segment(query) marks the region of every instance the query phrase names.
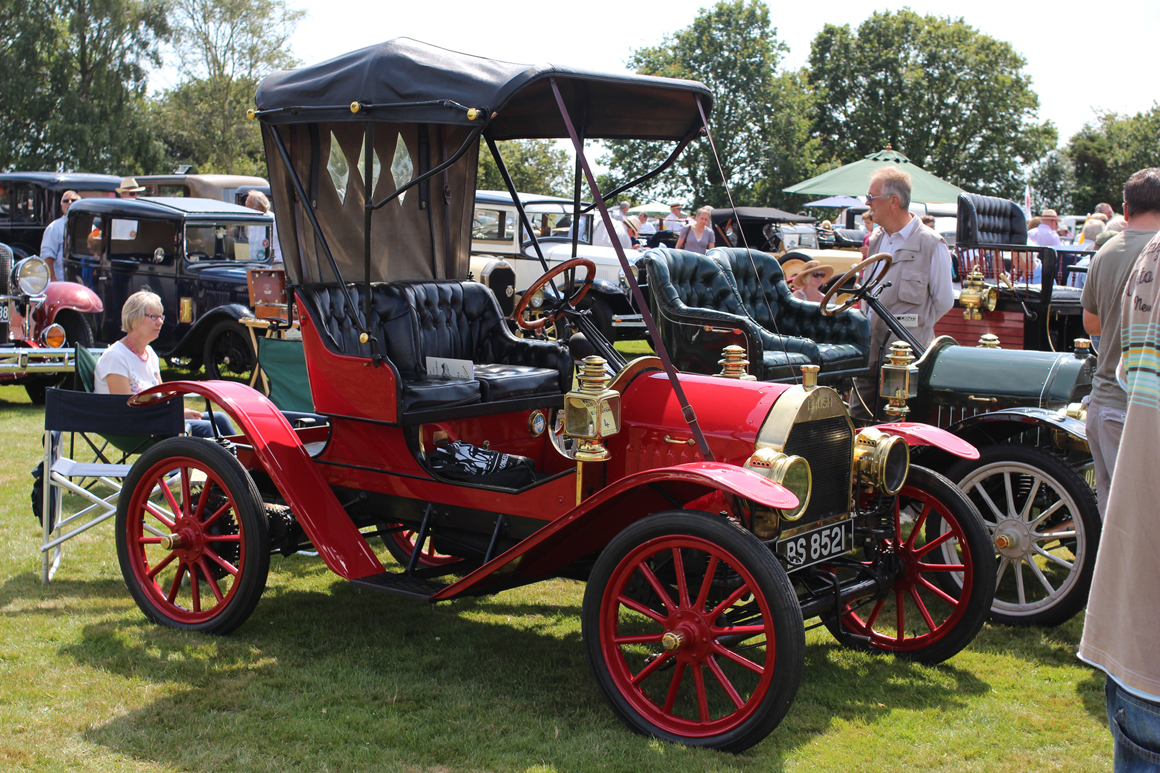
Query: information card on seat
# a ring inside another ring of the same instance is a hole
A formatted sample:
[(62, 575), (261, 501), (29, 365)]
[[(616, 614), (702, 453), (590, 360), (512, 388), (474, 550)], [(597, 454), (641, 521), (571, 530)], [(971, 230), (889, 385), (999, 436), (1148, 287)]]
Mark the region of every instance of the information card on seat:
[(437, 357), (427, 356), (426, 361), (427, 374), (429, 378), (449, 380), (474, 380), (474, 363), (470, 360)]

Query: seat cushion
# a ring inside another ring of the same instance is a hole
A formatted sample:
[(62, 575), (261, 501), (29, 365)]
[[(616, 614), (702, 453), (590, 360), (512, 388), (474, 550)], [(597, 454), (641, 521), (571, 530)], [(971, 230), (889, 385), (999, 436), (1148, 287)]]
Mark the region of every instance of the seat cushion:
[(559, 372), (552, 369), (516, 365), (494, 364), (477, 364), (474, 369), (476, 378), (480, 382), (483, 402), (488, 402), (547, 394), (559, 394)]
[(854, 344), (818, 344), (818, 351), (822, 373), (851, 369), (864, 368), (868, 367), (868, 351), (864, 348)]
[(811, 358), (803, 353), (768, 349), (763, 352), (763, 361), (764, 375), (760, 376), (761, 380), (778, 381), (794, 380), (800, 373), (800, 366), (813, 363)]
[(482, 402), (481, 383), (476, 380), (445, 380), (429, 379), (425, 376), (403, 377), (402, 386), (403, 408), (405, 412), (441, 407), (456, 407)]

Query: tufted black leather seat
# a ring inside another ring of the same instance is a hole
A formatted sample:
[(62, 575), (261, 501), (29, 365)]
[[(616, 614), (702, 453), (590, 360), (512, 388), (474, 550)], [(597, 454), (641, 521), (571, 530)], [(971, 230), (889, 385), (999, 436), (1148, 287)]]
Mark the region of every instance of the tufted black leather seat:
[(722, 347), (735, 342), (738, 334), (744, 336), (752, 373), (762, 380), (793, 380), (803, 363), (821, 366), (820, 378), (831, 381), (866, 373), (869, 359), (869, 323), (861, 313), (852, 310), (830, 318), (821, 314), (819, 306), (793, 298), (774, 257), (753, 250), (752, 263), (743, 249), (725, 248), (711, 250), (707, 255), (661, 248), (646, 253), (653, 309), (664, 342), (678, 368), (695, 372), (718, 373)]
[(1027, 223), (1022, 209), (1012, 201), (996, 197), (967, 193), (959, 193), (957, 206), (956, 245), (960, 247), (984, 245), (1027, 245)]
[(727, 267), (707, 255), (667, 248), (649, 250), (643, 257), (649, 277), (650, 301), (663, 341), (676, 367), (690, 372), (715, 373), (720, 371), (718, 364), (723, 346), (736, 342), (737, 334), (744, 336), (752, 373), (762, 380), (792, 379), (801, 365), (815, 362), (818, 357), (817, 346), (810, 340), (777, 335), (762, 328), (747, 314)]
[(747, 314), (765, 329), (785, 336), (811, 340), (817, 345), (816, 363), (821, 367), (821, 375), (831, 378), (845, 378), (862, 374), (869, 366), (870, 328), (868, 319), (859, 311), (852, 309), (830, 316), (822, 315), (820, 305), (794, 297), (775, 258), (767, 253), (736, 248), (717, 248), (709, 251), (708, 255), (726, 266)]
[[(433, 281), (372, 284), (369, 327), (398, 373), (403, 412), (563, 393), (571, 387), (572, 362), (569, 352), (552, 343), (516, 338), (508, 329), (494, 295), (483, 285), (473, 282)], [(338, 285), (308, 285), (300, 288), (327, 346), (340, 353), (370, 357), (371, 343), (360, 343), (356, 319), (362, 319), (362, 284), (347, 287), (357, 308), (349, 309)], [(471, 360), (475, 365), (475, 378), (470, 380), (431, 379), (426, 368), (427, 356)]]

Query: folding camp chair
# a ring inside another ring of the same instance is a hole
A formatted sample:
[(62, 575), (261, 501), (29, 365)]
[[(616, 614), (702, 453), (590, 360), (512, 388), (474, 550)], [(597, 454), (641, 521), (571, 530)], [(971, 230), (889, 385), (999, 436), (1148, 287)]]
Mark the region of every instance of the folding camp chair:
[(314, 409), (308, 377), (303, 344), (301, 340), (278, 339), (269, 337), (261, 337), (257, 339), (259, 365), (268, 380), (268, 396), (275, 405), (284, 412), (313, 413)]
[[(42, 554), (42, 583), (49, 583), (60, 564), (64, 542), (110, 518), (115, 514), (122, 481), (133, 465), (124, 462), (129, 454), (139, 453), (161, 437), (179, 435), (184, 429), (183, 403), (178, 399), (139, 408), (128, 406), (126, 395), (102, 395), (53, 388), (46, 391), (45, 418), (45, 453), (42, 473), (40, 511), (43, 531)], [(63, 512), (66, 491), (90, 503), (78, 511), (66, 516)], [(75, 454), (78, 435), (96, 457), (93, 462), (78, 462), (69, 457)], [(110, 446), (121, 453), (117, 464), (110, 460)], [(68, 457), (62, 436), (72, 432), (74, 442), (68, 444)], [(131, 427), (141, 435), (122, 435), (126, 427)]]

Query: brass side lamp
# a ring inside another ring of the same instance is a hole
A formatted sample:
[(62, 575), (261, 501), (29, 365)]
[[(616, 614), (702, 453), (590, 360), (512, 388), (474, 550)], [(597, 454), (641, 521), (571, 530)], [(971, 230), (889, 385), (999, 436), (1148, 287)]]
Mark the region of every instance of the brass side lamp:
[(745, 350), (740, 346), (734, 344), (723, 348), (723, 358), (717, 363), (722, 367), (722, 371), (716, 375), (722, 377), (731, 378), (746, 381), (753, 381), (757, 380), (756, 376), (748, 373), (747, 368), (750, 363), (745, 357)]
[(1000, 348), (1000, 339), (995, 335), (991, 333), (987, 333), (980, 337), (976, 348), (989, 348), (996, 349)]
[(998, 293), (996, 288), (985, 284), (983, 275), (977, 265), (967, 277), (959, 296), (959, 300), (964, 309), (963, 315), (965, 319), (975, 321), (982, 320), (983, 311), (993, 312), (997, 305)]
[(884, 410), (888, 415), (897, 419), (902, 419), (910, 412), (906, 404), (907, 400), (917, 396), (918, 382), (918, 368), (913, 364), (914, 358), (909, 345), (902, 341), (894, 341), (891, 346), (886, 363), (882, 365), (880, 383), (880, 396), (888, 402)]
[(619, 432), (621, 420), (620, 393), (608, 388), (611, 378), (606, 371), (606, 360), (593, 354), (583, 360), (578, 378), (579, 387), (566, 394), (564, 406), (564, 434), (577, 440), (577, 445), (573, 458), (580, 462), (602, 462), (610, 458), (610, 454), (603, 444), (603, 439)]

